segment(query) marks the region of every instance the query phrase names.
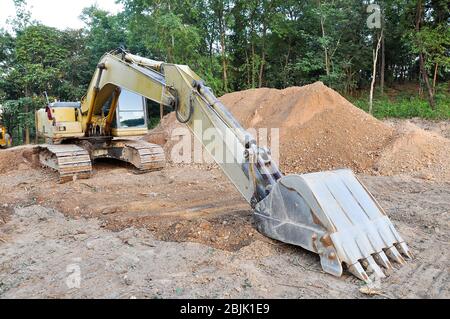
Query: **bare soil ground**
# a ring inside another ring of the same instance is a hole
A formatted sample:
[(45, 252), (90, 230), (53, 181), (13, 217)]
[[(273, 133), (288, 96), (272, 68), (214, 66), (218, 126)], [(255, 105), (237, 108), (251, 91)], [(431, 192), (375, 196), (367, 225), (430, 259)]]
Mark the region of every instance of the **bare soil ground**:
[[(22, 168), (0, 174), (0, 297), (91, 298), (160, 298), (173, 297), (198, 298), (202, 297), (219, 298), (368, 298), (359, 291), (363, 284), (348, 273), (340, 279), (321, 272), (318, 256), (304, 250), (267, 239), (253, 229), (250, 209), (220, 172), (214, 169), (167, 167), (164, 171), (137, 176), (130, 167), (113, 162), (100, 162), (95, 165), (95, 173), (92, 178), (57, 185), (55, 173), (42, 169)], [(450, 184), (407, 177), (365, 177), (361, 178), (385, 208), (417, 257), (384, 280), (378, 290), (382, 294), (370, 298), (449, 298), (449, 243)], [(79, 269), (81, 278), (80, 288), (69, 288), (66, 283), (71, 277), (73, 269)]]
[[(174, 165), (170, 161), (164, 170), (137, 176), (129, 165), (113, 161), (96, 162), (92, 179), (57, 184), (57, 173), (39, 167), (33, 146), (0, 151), (0, 298), (34, 297), (57, 298), (168, 298), (433, 298), (450, 298), (450, 141), (448, 137), (449, 121), (435, 122), (418, 120), (406, 121), (397, 120), (381, 122), (359, 110), (338, 94), (320, 82), (305, 87), (282, 90), (264, 89), (233, 93), (221, 98), (246, 127), (279, 127), (281, 135), (281, 166), (285, 172), (298, 173), (346, 167), (353, 168), (386, 211), (416, 257), (380, 283), (374, 296), (367, 295), (361, 282), (347, 273), (340, 279), (322, 272), (318, 256), (302, 249), (271, 240), (259, 234), (252, 226), (252, 211), (230, 183), (214, 165)], [(171, 131), (178, 126), (172, 113), (146, 139), (162, 145), (168, 154), (172, 146)], [(78, 274), (81, 281), (79, 288), (70, 285)]]

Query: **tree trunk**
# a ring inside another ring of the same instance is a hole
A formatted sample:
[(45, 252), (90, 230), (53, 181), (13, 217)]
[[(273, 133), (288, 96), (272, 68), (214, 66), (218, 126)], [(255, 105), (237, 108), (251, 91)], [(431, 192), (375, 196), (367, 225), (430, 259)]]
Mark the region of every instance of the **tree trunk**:
[(288, 44), (288, 48), (285, 60), (284, 69), (284, 86), (285, 88), (288, 84), (288, 66), (290, 58), (291, 48), (291, 41), (289, 40)]
[(259, 88), (261, 88), (263, 84), (263, 78), (265, 63), (265, 55), (266, 57), (265, 46), (266, 28), (266, 26), (264, 26), (263, 33), (262, 51), (260, 68), (259, 73)]
[[(420, 72), (422, 75), (422, 77), (427, 89), (429, 102), (431, 109), (435, 110), (435, 104), (433, 92), (432, 88), (429, 81), (427, 72), (425, 68), (425, 63), (424, 56), (423, 52), (419, 52), (419, 60)], [(415, 31), (418, 32), (420, 31), (420, 25), (422, 18), (423, 11), (423, 7), (422, 0), (418, 0), (417, 4), (416, 19)]]
[[(26, 145), (30, 144), (30, 130), (27, 118), (26, 120), (25, 125), (25, 143)], [(29, 112), (29, 106), (26, 102), (25, 106), (24, 111), (27, 116)]]
[[(30, 131), (29, 126), (28, 119), (27, 119), (29, 111), (29, 107), (28, 103), (25, 103), (24, 108), (24, 113), (26, 114), (25, 119), (24, 128), (25, 126), (24, 135), (24, 144), (28, 145), (29, 143), (30, 145)], [(25, 92), (25, 96), (28, 97), (29, 95), (29, 91), (26, 87)]]
[[(331, 75), (330, 74), (330, 70), (328, 54), (328, 50), (326, 45), (324, 43), (324, 50), (325, 68), (327, 76)], [(321, 13), (320, 19), (322, 34), (322, 38), (325, 39), (325, 34), (324, 19)], [(321, 5), (321, 4), (320, 0), (318, 1), (319, 9)]]
[(221, 51), (222, 57), (223, 77), (223, 82), (224, 91), (227, 92), (228, 92), (228, 81), (227, 62), (226, 58), (225, 41), (225, 32), (224, 27), (221, 31)]
[(436, 94), (436, 85), (437, 79), (438, 67), (438, 63), (436, 63), (435, 66), (433, 81), (433, 94)]
[(380, 87), (381, 95), (384, 95), (384, 91), (385, 75), (385, 37), (383, 34), (382, 38), (381, 47), (382, 45), (381, 58), (380, 77)]
[(254, 62), (255, 56), (255, 49), (253, 40), (252, 39), (251, 48), (252, 59), (251, 72), (251, 87), (254, 88), (255, 88), (255, 60)]
[(373, 71), (371, 84), (369, 102), (369, 113), (372, 114), (373, 108), (373, 97), (374, 89), (376, 78), (376, 74), (378, 57), (378, 53), (380, 48), (381, 42), (381, 40), (383, 36), (383, 30), (381, 30), (381, 33), (379, 38), (377, 44), (376, 48), (373, 53)]
[(427, 72), (424, 65), (425, 65), (423, 53), (420, 53), (419, 55), (420, 71), (422, 74), (423, 79), (425, 83), (427, 89), (429, 102), (430, 106), (434, 111), (435, 108), (435, 103), (434, 99), (433, 90), (431, 86), (429, 81)]
[(250, 63), (248, 54), (247, 47), (245, 50), (246, 58), (246, 62), (247, 84), (247, 88), (249, 88), (251, 83), (250, 77), (251, 77), (250, 67)]
[(265, 51), (262, 52), (262, 57), (260, 66), (259, 75), (259, 83), (258, 87), (261, 88), (263, 85), (263, 79), (265, 63)]

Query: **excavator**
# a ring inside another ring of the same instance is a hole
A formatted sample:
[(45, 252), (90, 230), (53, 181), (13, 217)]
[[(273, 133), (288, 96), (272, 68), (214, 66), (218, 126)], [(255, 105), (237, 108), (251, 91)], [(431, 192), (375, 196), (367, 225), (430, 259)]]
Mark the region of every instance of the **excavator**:
[(2, 149), (11, 147), (11, 138), (6, 128), (2, 123), (2, 110), (0, 107), (0, 149)]
[(8, 137), (7, 130), (6, 132), (6, 127), (5, 127), (0, 124), (0, 148), (6, 148), (11, 146), (10, 144), (10, 140)]
[[(134, 137), (147, 133), (145, 99), (173, 108), (177, 119), (189, 128), (251, 207), (255, 226), (259, 232), (270, 238), (306, 249), (319, 255), (322, 268), (326, 273), (340, 277), (346, 269), (358, 278), (368, 283), (383, 278), (391, 272), (395, 265), (403, 265), (406, 259), (413, 258), (410, 250), (383, 209), (367, 189), (350, 170), (345, 169), (333, 171), (284, 176), (274, 161), (268, 148), (258, 146), (253, 136), (245, 130), (196, 73), (187, 66), (161, 62), (131, 54), (122, 48), (103, 55), (97, 67), (86, 95), (80, 103), (58, 102), (50, 104), (36, 113), (37, 128), (39, 135), (46, 138), (48, 144), (40, 146), (40, 158), (42, 163), (59, 171), (62, 177), (72, 179), (90, 175), (94, 159), (104, 157), (114, 158), (131, 163), (141, 171), (159, 170), (163, 168), (165, 159), (163, 150), (159, 146), (140, 141)], [(214, 130), (215, 138), (206, 143), (203, 137), (206, 130)]]

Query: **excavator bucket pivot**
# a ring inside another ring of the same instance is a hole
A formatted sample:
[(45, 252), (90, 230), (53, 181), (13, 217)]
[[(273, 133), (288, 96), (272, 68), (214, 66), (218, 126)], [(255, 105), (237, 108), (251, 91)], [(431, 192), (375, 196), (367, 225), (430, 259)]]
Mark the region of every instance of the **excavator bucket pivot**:
[(323, 172), (300, 175), (293, 175), (282, 177), (273, 187), (269, 195), (256, 205), (254, 215), (256, 226), (260, 232), (269, 237), (290, 244), (297, 245), (320, 255), (322, 268), (326, 272), (336, 276), (341, 276), (343, 272), (342, 264), (346, 265), (348, 270), (358, 278), (367, 282), (371, 282), (370, 277), (383, 278), (392, 267), (391, 260), (402, 265), (405, 261), (404, 257), (413, 258), (406, 244), (397, 232), (389, 218), (374, 198), (350, 170), (336, 170), (338, 171)]

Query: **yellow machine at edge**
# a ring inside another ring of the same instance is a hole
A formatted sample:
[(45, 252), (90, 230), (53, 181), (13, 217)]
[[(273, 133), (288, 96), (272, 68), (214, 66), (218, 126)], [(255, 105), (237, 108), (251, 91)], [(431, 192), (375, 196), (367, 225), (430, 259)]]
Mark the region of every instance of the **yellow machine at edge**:
[(6, 148), (11, 147), (11, 141), (8, 133), (7, 132), (6, 127), (0, 125), (0, 148)]

